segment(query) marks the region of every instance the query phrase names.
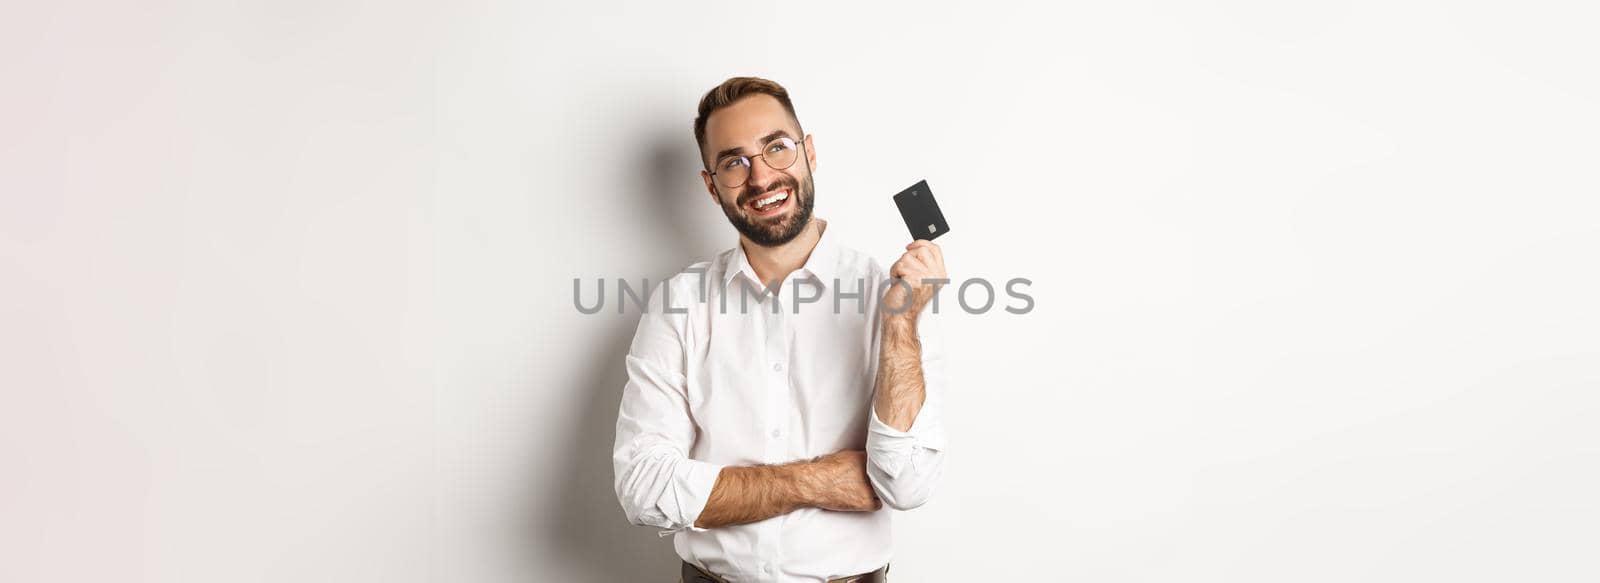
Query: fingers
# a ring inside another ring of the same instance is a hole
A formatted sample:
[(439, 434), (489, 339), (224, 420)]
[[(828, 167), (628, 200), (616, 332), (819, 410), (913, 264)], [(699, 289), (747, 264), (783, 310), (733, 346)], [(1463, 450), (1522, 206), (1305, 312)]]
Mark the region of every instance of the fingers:
[(906, 271), (913, 273), (922, 273), (927, 271), (929, 265), (926, 257), (908, 252), (901, 260)]
[(930, 241), (924, 240), (916, 240), (906, 246), (907, 251), (907, 255), (913, 255), (922, 259), (923, 263), (929, 267), (939, 267), (942, 271), (943, 264), (942, 249), (936, 244)]
[(890, 272), (891, 277), (901, 279), (909, 279), (914, 276), (918, 279), (944, 276), (944, 270), (942, 265), (936, 257), (908, 254), (891, 265)]
[[(905, 281), (914, 287), (919, 286), (934, 285), (928, 280), (948, 281), (941, 251), (938, 245), (926, 240), (917, 240), (907, 245), (905, 253), (890, 266), (889, 273), (891, 279)], [(890, 299), (899, 297), (893, 291), (885, 296), (884, 301), (897, 305), (910, 302), (913, 307), (926, 300), (908, 297), (902, 299)], [(913, 295), (921, 296), (926, 291), (918, 289)]]
[(889, 272), (892, 279), (902, 279), (918, 283), (923, 279), (944, 277), (944, 270), (936, 258), (907, 254), (890, 266)]

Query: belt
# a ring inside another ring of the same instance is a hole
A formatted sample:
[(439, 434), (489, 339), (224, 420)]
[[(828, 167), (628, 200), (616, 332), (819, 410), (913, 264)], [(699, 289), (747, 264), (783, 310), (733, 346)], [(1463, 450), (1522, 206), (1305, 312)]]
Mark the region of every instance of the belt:
[[(683, 562), (681, 569), (681, 583), (728, 583), (724, 579), (688, 562)], [(871, 572), (831, 579), (829, 583), (888, 583), (887, 574), (889, 567), (885, 566)]]

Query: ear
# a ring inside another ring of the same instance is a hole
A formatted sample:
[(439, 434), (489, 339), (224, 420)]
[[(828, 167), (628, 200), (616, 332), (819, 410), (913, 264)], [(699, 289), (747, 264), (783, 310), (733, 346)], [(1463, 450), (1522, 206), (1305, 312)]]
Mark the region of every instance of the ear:
[(721, 202), (717, 192), (712, 178), (709, 172), (703, 169), (700, 174), (713, 203), (720, 208)]
[(804, 139), (805, 149), (805, 154), (809, 164), (810, 170), (814, 173), (817, 168), (817, 158), (814, 147), (813, 134), (807, 134)]

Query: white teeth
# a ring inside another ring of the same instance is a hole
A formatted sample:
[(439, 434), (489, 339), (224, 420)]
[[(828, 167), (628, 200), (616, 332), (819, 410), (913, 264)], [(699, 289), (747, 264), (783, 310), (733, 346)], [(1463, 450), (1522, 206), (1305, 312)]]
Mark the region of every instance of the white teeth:
[(758, 200), (755, 205), (758, 208), (763, 207), (785, 200), (788, 195), (788, 191), (782, 191), (766, 198)]

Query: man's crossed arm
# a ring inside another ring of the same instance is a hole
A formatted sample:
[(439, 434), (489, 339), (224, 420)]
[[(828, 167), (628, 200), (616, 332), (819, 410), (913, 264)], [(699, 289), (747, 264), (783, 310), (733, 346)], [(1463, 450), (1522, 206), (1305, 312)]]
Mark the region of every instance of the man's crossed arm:
[(881, 508), (881, 503), (875, 494), (866, 473), (866, 453), (860, 450), (844, 450), (808, 460), (777, 465), (726, 467), (722, 469), (706, 504), (695, 523), (698, 528), (716, 528), (759, 521), (809, 507), (838, 511), (872, 511)]

